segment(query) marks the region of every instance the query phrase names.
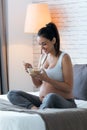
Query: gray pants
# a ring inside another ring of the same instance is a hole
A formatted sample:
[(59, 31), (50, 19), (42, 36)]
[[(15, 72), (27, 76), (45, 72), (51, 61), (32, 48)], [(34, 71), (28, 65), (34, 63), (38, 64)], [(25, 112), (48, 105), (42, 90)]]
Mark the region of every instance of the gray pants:
[(65, 99), (59, 95), (55, 93), (50, 93), (47, 95), (45, 97), (42, 102), (40, 101), (39, 97), (31, 94), (29, 94), (25, 92), (21, 91), (16, 91), (17, 90), (13, 91), (9, 91), (7, 95), (7, 96), (9, 100), (12, 104), (27, 108), (27, 109), (31, 109), (32, 106), (35, 106), (39, 108), (39, 109), (50, 108), (75, 108), (76, 106), (76, 105), (73, 99)]

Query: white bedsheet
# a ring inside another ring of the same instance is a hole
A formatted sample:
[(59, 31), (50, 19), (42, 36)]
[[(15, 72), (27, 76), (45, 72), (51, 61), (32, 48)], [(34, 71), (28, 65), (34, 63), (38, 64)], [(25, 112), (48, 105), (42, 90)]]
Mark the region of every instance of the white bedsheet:
[[(5, 111), (0, 111), (0, 130), (46, 130), (44, 121), (43, 120), (40, 116), (41, 115), (35, 114), (31, 114), (23, 113), (8, 111), (9, 112)], [(77, 105), (77, 107), (82, 108), (87, 108), (87, 101), (79, 100), (75, 100), (75, 101)], [(8, 100), (6, 95), (0, 95), (0, 98)], [(38, 95), (38, 92), (34, 92), (34, 94), (32, 91), (32, 94)]]
[(11, 112), (7, 111), (9, 112), (5, 111), (0, 111), (0, 130), (45, 130), (45, 126), (44, 122), (41, 117), (37, 114), (29, 114), (23, 113), (13, 112), (9, 111)]
[(87, 101), (81, 100), (76, 100), (75, 98), (75, 103), (76, 103), (78, 108), (87, 108)]

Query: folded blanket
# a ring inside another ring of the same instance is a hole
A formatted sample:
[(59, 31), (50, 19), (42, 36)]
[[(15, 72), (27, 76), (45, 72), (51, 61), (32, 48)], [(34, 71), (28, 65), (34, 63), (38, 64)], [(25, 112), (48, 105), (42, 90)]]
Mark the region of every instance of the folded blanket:
[(13, 105), (8, 101), (1, 99), (0, 100), (0, 110), (5, 111), (23, 112), (25, 113), (32, 114), (39, 114), (42, 118), (44, 121), (46, 126), (46, 130), (87, 130), (87, 109), (82, 108), (78, 108), (64, 109), (51, 109), (37, 110), (33, 110), (25, 109), (25, 108), (14, 105)]

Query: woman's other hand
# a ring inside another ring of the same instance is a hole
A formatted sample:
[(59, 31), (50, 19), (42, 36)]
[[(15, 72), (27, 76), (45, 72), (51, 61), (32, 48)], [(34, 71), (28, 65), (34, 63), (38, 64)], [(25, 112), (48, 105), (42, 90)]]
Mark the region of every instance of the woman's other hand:
[(43, 81), (48, 81), (48, 77), (49, 78), (46, 73), (44, 69), (41, 69), (40, 73), (37, 73), (36, 77), (39, 79)]

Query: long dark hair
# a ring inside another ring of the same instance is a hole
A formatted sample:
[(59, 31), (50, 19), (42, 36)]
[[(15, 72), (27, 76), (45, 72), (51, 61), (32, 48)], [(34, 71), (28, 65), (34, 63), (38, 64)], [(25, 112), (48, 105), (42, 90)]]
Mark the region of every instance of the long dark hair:
[(56, 53), (56, 57), (57, 56), (60, 50), (60, 38), (58, 30), (55, 24), (51, 22), (47, 24), (46, 27), (41, 28), (38, 32), (37, 34), (38, 36), (42, 36), (50, 40), (51, 42), (55, 36), (56, 39), (56, 43), (54, 44), (54, 48)]

